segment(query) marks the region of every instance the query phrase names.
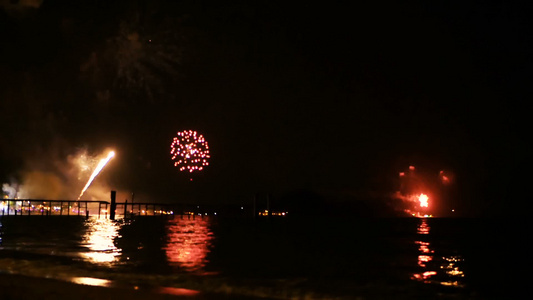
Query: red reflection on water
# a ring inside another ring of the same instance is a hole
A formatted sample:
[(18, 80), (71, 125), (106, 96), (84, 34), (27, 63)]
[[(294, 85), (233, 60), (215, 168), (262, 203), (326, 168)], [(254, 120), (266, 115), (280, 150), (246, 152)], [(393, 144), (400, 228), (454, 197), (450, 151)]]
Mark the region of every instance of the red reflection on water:
[(428, 242), (419, 241), (415, 241), (415, 243), (420, 245), (419, 247), (419, 251), (423, 253), (434, 253), (432, 252), (434, 251), (429, 249), (430, 243)]
[[(423, 268), (427, 268), (427, 263), (433, 260), (433, 255), (431, 255), (434, 251), (429, 247), (431, 246), (429, 242), (419, 240), (414, 243), (420, 246), (418, 249), (420, 253), (418, 256), (418, 266)], [(415, 280), (427, 282), (429, 278), (437, 274), (437, 271), (425, 271), (421, 273), (416, 273), (412, 275), (412, 279)], [(427, 235), (430, 231), (430, 227), (427, 222), (427, 219), (423, 218), (424, 219), (420, 219), (420, 223), (417, 229), (417, 234), (422, 235)]]
[(187, 289), (183, 288), (165, 287), (161, 287), (156, 290), (156, 291), (160, 293), (173, 295), (178, 296), (185, 296), (192, 297), (197, 296), (201, 293), (200, 292), (196, 290)]
[[(445, 257), (434, 257), (434, 251), (429, 242), (419, 240), (414, 243), (419, 245), (418, 266), (423, 269), (418, 273), (412, 275), (411, 279), (429, 284), (438, 284), (446, 286), (458, 287), (462, 287), (464, 286), (461, 279), (465, 276), (463, 271), (461, 270), (460, 265), (463, 259), (460, 255), (449, 256)], [(428, 235), (430, 232), (430, 227), (427, 222), (427, 219), (420, 219), (420, 223), (416, 230), (419, 235)], [(431, 262), (434, 269), (432, 269), (426, 265)], [(418, 238), (422, 239), (425, 237), (421, 236)]]
[(430, 228), (428, 224), (426, 219), (421, 219), (421, 222), (417, 229), (417, 233), (420, 234), (429, 234)]
[(414, 273), (413, 278), (417, 280), (425, 281), (431, 277), (437, 274), (437, 272), (435, 271), (427, 271), (420, 274), (415, 274)]
[(426, 267), (426, 263), (432, 260), (433, 258), (432, 256), (428, 255), (419, 255), (418, 258), (418, 265), (422, 267)]
[(209, 218), (198, 218), (194, 219), (174, 219), (168, 221), (167, 230), (167, 244), (164, 248), (169, 264), (178, 266), (188, 271), (196, 271), (203, 268), (207, 262), (206, 256), (210, 251), (211, 242), (213, 235), (209, 228)]

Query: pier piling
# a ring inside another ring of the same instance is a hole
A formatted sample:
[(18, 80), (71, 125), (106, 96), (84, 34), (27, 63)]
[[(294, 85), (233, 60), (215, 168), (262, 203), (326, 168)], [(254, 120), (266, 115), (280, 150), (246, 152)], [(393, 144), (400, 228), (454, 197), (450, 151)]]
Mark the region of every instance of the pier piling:
[(110, 220), (115, 220), (116, 201), (116, 191), (111, 191), (111, 200), (109, 216), (110, 216)]

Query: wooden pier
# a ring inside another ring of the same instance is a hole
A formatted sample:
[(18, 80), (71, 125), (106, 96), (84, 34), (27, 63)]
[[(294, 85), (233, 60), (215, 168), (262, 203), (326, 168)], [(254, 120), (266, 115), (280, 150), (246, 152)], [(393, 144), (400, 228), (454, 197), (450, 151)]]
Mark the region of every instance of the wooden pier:
[(131, 202), (126, 201), (119, 203), (116, 202), (116, 191), (111, 191), (110, 201), (94, 200), (56, 200), (34, 199), (4, 199), (0, 200), (0, 217), (5, 216), (78, 216), (87, 218), (92, 217), (103, 218), (113, 220), (120, 218), (130, 218), (146, 216), (166, 216), (171, 217), (178, 216), (182, 218), (194, 218), (208, 216), (217, 216), (217, 212), (225, 216), (242, 217), (273, 216), (277, 215), (281, 216), (285, 216), (287, 212), (272, 212), (268, 209), (264, 211), (257, 211), (255, 198), (252, 206), (245, 209), (243, 205), (238, 205), (234, 207), (225, 206), (227, 207), (213, 205), (207, 206), (197, 204), (175, 203)]
[[(72, 200), (50, 200), (28, 199), (3, 199), (0, 203), (0, 217), (5, 216), (78, 216), (87, 218), (91, 217), (111, 219), (120, 218), (129, 218), (147, 216), (177, 216), (193, 218), (205, 216), (209, 214), (199, 209), (200, 206), (184, 204), (154, 203), (128, 203), (127, 201), (122, 203), (115, 203), (106, 201)], [(209, 215), (216, 215), (217, 214), (210, 211)], [(114, 206), (114, 212), (111, 210)]]
[(28, 199), (3, 199), (0, 203), (0, 216), (77, 216), (90, 216), (107, 217), (108, 210), (110, 203), (105, 201), (67, 200), (50, 200)]

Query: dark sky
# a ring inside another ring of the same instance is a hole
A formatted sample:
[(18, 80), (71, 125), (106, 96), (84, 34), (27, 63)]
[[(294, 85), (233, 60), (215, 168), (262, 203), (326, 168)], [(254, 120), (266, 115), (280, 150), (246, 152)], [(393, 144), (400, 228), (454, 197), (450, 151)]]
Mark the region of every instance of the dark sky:
[[(531, 69), (531, 23), (526, 7), (503, 1), (484, 3), (465, 1), (430, 3), (426, 1), (373, 1), (369, 4), (349, 4), (333, 1), (314, 2), (266, 1), (29, 1), (22, 3), (0, 0), (0, 107), (2, 124), (0, 134), (0, 178), (6, 182), (40, 160), (43, 165), (84, 146), (95, 153), (111, 146), (119, 153), (108, 173), (111, 187), (170, 201), (189, 197), (199, 201), (239, 201), (256, 193), (282, 194), (301, 189), (334, 192), (390, 192), (396, 174), (411, 164), (433, 172), (443, 169), (452, 171), (465, 201), (489, 211), (524, 191), (515, 187), (530, 182), (520, 175), (530, 152), (526, 135), (527, 105), (531, 93), (528, 87)], [(177, 130), (195, 129), (205, 136), (211, 149), (211, 165), (191, 180), (172, 165), (168, 151)]]

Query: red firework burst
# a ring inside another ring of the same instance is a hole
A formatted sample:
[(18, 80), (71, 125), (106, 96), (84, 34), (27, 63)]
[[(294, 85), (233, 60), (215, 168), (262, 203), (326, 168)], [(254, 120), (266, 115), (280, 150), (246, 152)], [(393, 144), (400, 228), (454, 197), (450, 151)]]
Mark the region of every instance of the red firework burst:
[(180, 172), (187, 170), (191, 173), (195, 171), (201, 171), (205, 166), (209, 165), (208, 159), (210, 158), (208, 144), (202, 135), (192, 130), (186, 130), (177, 133), (177, 136), (173, 138), (170, 154), (171, 154), (171, 158), (174, 162), (174, 166), (179, 167)]

